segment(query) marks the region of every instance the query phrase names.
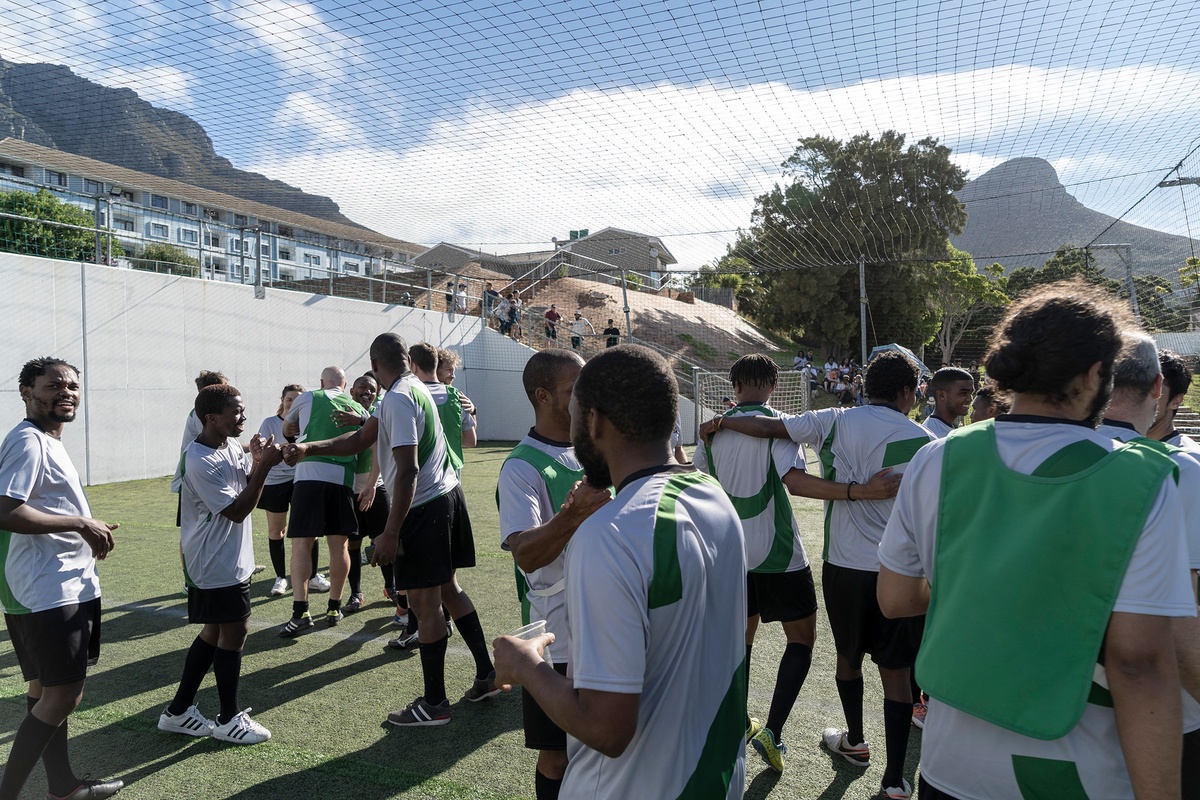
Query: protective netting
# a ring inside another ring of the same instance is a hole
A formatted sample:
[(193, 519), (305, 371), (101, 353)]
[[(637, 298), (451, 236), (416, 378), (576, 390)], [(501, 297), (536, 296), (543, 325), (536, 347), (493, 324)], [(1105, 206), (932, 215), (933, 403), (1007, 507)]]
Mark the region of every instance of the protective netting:
[[(770, 399), (770, 405), (777, 410), (789, 414), (803, 413), (811, 408), (813, 395), (823, 390), (818, 382), (806, 372), (798, 370), (787, 370), (780, 372), (775, 390)], [(698, 371), (695, 378), (695, 395), (700, 423), (726, 411), (735, 400), (733, 388), (726, 373)]]

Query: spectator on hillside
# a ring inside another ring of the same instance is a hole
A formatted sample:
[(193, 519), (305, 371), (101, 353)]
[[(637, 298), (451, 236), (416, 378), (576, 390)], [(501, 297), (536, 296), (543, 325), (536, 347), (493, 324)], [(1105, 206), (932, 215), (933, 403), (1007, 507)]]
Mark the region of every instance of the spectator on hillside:
[(497, 320), (499, 332), (503, 335), (508, 335), (511, 325), (510, 316), (512, 295), (510, 292), (508, 295), (500, 298), (495, 307), (493, 314)]
[(834, 393), (834, 389), (839, 377), (839, 372), (835, 364), (834, 368), (827, 369), (822, 385), (824, 389), (827, 393)]
[(489, 281), (484, 284), (484, 290), (482, 298), (482, 313), (490, 328), (492, 323), (493, 311), (497, 303), (500, 299), (500, 295), (493, 287), (493, 283)]
[(615, 326), (614, 321), (611, 317), (608, 321), (608, 327), (602, 332), (606, 337), (605, 347), (610, 348), (616, 346), (619, 342), (620, 336), (620, 332), (619, 328)]
[(550, 309), (545, 312), (545, 334), (547, 339), (556, 340), (557, 334), (558, 322), (562, 319), (561, 314), (557, 311), (556, 304), (551, 304)]
[(510, 334), (514, 339), (519, 340), (522, 334), (522, 327), (521, 323), (523, 303), (518, 292), (511, 296), (509, 317), (510, 321)]
[(829, 354), (823, 368), (826, 377), (828, 377), (829, 373), (839, 368), (838, 362), (832, 354)]
[(981, 384), (981, 377), (977, 361), (973, 360), (970, 364), (968, 371), (972, 378), (975, 390), (978, 391)]
[(577, 311), (574, 314), (574, 319), (571, 323), (571, 345), (574, 350), (578, 352), (581, 348), (585, 332), (590, 332), (593, 336), (595, 332), (594, 328), (588, 319), (582, 317), (581, 312)]
[(456, 309), (459, 314), (466, 314), (468, 306), (467, 287), (465, 283), (460, 283), (454, 297)]
[(803, 350), (798, 350), (793, 360), (793, 369), (797, 371), (803, 370), (807, 367), (808, 363)]

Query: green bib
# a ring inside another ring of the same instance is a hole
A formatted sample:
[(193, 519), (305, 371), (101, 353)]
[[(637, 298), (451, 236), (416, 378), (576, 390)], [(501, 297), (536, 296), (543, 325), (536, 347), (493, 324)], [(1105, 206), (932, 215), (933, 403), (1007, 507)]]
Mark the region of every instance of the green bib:
[[(553, 508), (557, 509), (561, 507), (576, 482), (582, 480), (584, 474), (583, 470), (574, 470), (566, 467), (545, 452), (526, 444), (518, 444), (505, 460), (518, 459), (530, 464), (537, 469), (547, 487)], [(522, 625), (530, 624), (530, 605), (528, 599), (530, 588), (526, 576), (513, 560), (517, 592), (521, 607)], [(497, 508), (499, 508), (499, 490), (497, 486), (496, 495)]]
[(457, 471), (462, 469), (464, 462), (462, 443), (462, 421), (463, 407), (458, 390), (452, 386), (446, 385), (447, 401), (442, 405), (436, 407), (440, 419), (447, 444), (448, 456), (451, 466)]
[(1078, 723), (1092, 689), (1092, 678), (1112, 611), (1130, 559), (1163, 481), (1176, 469), (1174, 463), (1155, 449), (1135, 440), (1107, 454), (1094, 445), (1092, 457), (1074, 460), (1074, 471), (1067, 472), (1061, 459), (1054, 470), (1025, 475), (1005, 466), (999, 456), (992, 421), (960, 428), (945, 439), (930, 604), (916, 670), (921, 684), (931, 695), (957, 709), (1014, 732), (1042, 740), (1061, 738)]
[[(349, 411), (361, 417), (364, 412), (361, 406), (346, 393), (331, 394), (329, 390), (318, 390), (313, 392), (308, 423), (303, 432), (303, 441), (308, 442), (322, 441), (335, 438), (343, 434), (356, 430), (357, 426), (337, 426), (332, 417), (334, 411)], [(304, 460), (341, 465), (345, 468), (344, 485), (352, 488), (356, 456), (312, 456)]]
[[(355, 475), (366, 474), (370, 472), (373, 461), (373, 448), (368, 448), (354, 457), (355, 461), (354, 471)], [(373, 414), (378, 404), (377, 402), (371, 405), (370, 409), (367, 409), (368, 414)]]

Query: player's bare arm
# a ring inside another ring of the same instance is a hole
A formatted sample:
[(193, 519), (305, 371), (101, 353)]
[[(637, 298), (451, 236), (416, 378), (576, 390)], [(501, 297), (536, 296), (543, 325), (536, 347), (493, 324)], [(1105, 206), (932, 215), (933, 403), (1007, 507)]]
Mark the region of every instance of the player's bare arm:
[(111, 532), (119, 527), (119, 523), (107, 523), (97, 519), (86, 517), (49, 514), (29, 507), (22, 501), (6, 496), (0, 496), (0, 528), (16, 534), (29, 535), (39, 535), (71, 531), (79, 534), (90, 547), (95, 558), (103, 560), (116, 545)]
[(511, 534), (506, 541), (520, 570), (528, 573), (547, 565), (560, 555), (581, 523), (611, 499), (608, 489), (598, 489), (583, 482), (577, 482), (563, 508), (547, 523), (524, 531)]

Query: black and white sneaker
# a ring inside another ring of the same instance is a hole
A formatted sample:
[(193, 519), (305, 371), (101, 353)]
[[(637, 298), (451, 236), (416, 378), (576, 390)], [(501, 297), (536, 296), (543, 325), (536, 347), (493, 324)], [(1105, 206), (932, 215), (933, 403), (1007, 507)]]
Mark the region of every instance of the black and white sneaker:
[(176, 715), (171, 715), (165, 709), (160, 715), (157, 726), (160, 731), (182, 734), (197, 737), (206, 737), (211, 735), (215, 723), (204, 717), (198, 710), (197, 706), (192, 705), (183, 713)]
[(310, 613), (306, 612), (299, 618), (291, 618), (279, 632), (279, 636), (283, 638), (293, 638), (302, 631), (313, 627), (314, 623)]
[(219, 740), (237, 744), (254, 744), (264, 742), (271, 738), (271, 732), (263, 726), (249, 717), (250, 707), (234, 716), (224, 725), (216, 724), (212, 731), (213, 737)]

